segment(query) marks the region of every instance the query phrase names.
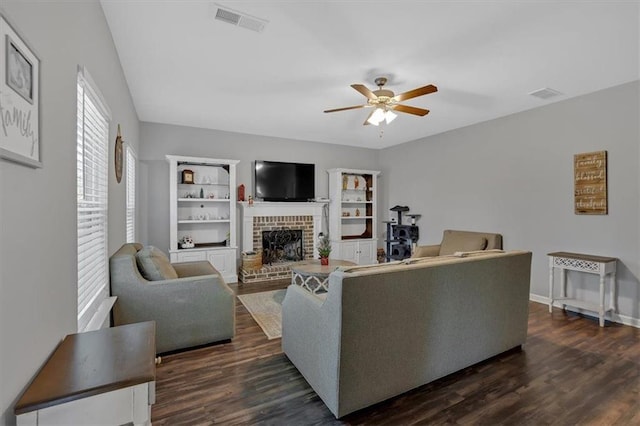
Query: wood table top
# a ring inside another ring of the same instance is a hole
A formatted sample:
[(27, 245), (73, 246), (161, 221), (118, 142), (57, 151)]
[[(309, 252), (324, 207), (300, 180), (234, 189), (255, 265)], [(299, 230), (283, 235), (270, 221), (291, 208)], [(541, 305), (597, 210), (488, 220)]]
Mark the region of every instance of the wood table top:
[(553, 252), (548, 254), (548, 256), (561, 257), (595, 262), (602, 263), (607, 263), (612, 262), (618, 259), (614, 257), (608, 257), (592, 255), (578, 253), (564, 252)]
[(330, 259), (329, 261), (329, 265), (321, 265), (320, 260), (312, 260), (308, 262), (302, 263), (291, 267), (291, 271), (304, 275), (312, 275), (320, 277), (327, 276), (337, 268), (341, 266), (356, 266), (356, 263), (349, 261)]
[(60, 343), (16, 404), (14, 410), (17, 415), (95, 395), (120, 389), (155, 380), (155, 321), (149, 321), (82, 333), (67, 335)]

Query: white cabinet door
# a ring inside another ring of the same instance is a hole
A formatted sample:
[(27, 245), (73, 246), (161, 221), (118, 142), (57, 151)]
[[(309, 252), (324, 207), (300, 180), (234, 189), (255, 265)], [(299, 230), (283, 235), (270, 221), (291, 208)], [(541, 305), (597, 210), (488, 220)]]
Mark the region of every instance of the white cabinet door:
[(376, 263), (377, 259), (376, 253), (377, 247), (376, 240), (371, 240), (367, 241), (359, 241), (358, 246), (357, 255), (358, 253), (358, 259), (357, 263), (360, 265), (367, 265)]
[(171, 252), (170, 258), (172, 263), (200, 261), (209, 261), (213, 266), (223, 277), (226, 283), (233, 283), (237, 282), (236, 255), (236, 249), (232, 247), (226, 248), (222, 248), (204, 250), (202, 249), (178, 251)]
[(171, 262), (183, 262), (202, 261), (207, 260), (206, 251), (182, 251), (180, 252), (171, 252)]
[(348, 241), (342, 242), (336, 244), (338, 250), (336, 251), (335, 256), (336, 259), (354, 262), (357, 263), (357, 255), (358, 245), (356, 241)]
[(97, 425), (111, 425), (124, 424), (151, 425), (151, 407), (155, 390), (155, 382), (149, 382), (87, 397), (65, 403), (54, 405), (16, 416), (17, 426), (33, 426), (87, 424), (87, 420), (91, 418), (91, 423)]
[(360, 265), (375, 264), (377, 259), (376, 253), (377, 247), (377, 240), (348, 240), (340, 242), (332, 242), (334, 249), (331, 258), (341, 260), (350, 261)]
[(237, 282), (236, 259), (236, 250), (232, 248), (227, 249), (213, 250), (207, 251), (207, 260), (213, 265), (216, 270), (218, 270), (225, 280), (226, 283), (232, 283)]

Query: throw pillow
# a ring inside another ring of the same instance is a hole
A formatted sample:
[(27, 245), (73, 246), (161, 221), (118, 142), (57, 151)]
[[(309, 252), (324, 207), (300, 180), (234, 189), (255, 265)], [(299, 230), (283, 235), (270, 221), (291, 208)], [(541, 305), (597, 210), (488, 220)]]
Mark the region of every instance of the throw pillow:
[(440, 249), (439, 255), (441, 256), (454, 254), (456, 252), (463, 252), (480, 250), (484, 250), (487, 244), (487, 240), (485, 237), (454, 234), (448, 234), (443, 240)]
[(160, 250), (152, 246), (147, 246), (140, 250), (136, 255), (136, 261), (139, 269), (144, 278), (151, 281), (173, 279), (177, 279), (178, 277), (177, 273), (164, 253)]

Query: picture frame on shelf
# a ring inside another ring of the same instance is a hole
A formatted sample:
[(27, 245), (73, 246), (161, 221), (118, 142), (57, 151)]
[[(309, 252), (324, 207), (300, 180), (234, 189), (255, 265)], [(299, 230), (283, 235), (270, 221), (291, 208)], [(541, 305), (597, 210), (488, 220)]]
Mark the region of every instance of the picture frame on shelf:
[(181, 174), (182, 174), (182, 183), (185, 184), (194, 184), (194, 173), (192, 170), (188, 169), (184, 169)]
[(34, 50), (20, 34), (4, 14), (0, 12), (0, 108), (2, 123), (0, 130), (0, 158), (34, 168), (39, 168), (43, 166), (41, 158), (40, 121), (40, 59)]

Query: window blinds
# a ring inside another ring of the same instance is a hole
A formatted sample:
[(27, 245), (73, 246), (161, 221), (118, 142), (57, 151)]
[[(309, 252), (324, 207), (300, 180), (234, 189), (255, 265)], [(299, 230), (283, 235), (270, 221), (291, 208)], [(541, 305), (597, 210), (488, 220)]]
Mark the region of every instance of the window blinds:
[(84, 330), (101, 303), (108, 295), (108, 263), (107, 242), (108, 196), (108, 147), (109, 115), (108, 110), (99, 93), (92, 85), (91, 80), (85, 70), (81, 70), (78, 75), (77, 120), (77, 193), (78, 283), (78, 332)]
[(126, 146), (126, 157), (125, 161), (126, 167), (126, 241), (129, 243), (135, 242), (135, 218), (136, 196), (135, 192), (136, 172), (136, 159), (133, 150), (130, 146)]

